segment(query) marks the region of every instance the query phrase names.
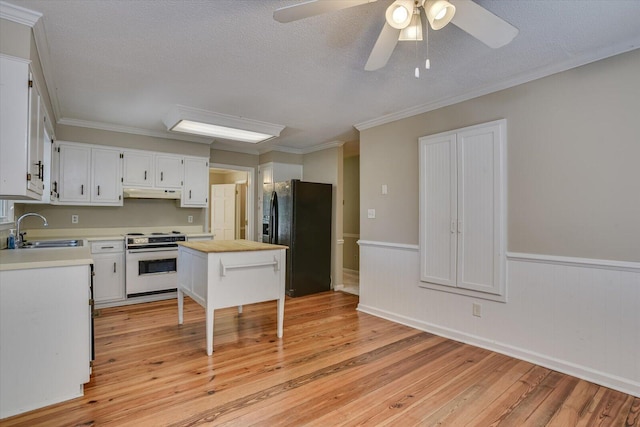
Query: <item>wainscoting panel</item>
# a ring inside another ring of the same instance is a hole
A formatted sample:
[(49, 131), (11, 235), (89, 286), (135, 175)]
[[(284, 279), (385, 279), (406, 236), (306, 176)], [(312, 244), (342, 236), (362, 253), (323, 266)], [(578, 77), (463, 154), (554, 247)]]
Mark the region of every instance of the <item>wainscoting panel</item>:
[[(640, 263), (617, 263), (510, 253), (507, 262), (507, 303), (497, 302), (419, 287), (419, 252), (417, 246), (365, 241), (360, 240), (360, 299), (358, 310), (443, 336), (503, 353), (640, 397)], [(481, 305), (481, 317), (473, 316), (473, 303)]]

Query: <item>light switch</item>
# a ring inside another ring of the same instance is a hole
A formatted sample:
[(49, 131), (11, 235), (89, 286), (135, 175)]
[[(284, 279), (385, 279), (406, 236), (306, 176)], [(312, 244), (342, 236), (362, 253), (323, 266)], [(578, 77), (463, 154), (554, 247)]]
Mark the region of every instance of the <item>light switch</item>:
[(370, 219), (374, 219), (376, 216), (375, 209), (368, 209), (368, 218)]
[(388, 194), (388, 188), (386, 184), (383, 184), (381, 190), (382, 194), (384, 195)]

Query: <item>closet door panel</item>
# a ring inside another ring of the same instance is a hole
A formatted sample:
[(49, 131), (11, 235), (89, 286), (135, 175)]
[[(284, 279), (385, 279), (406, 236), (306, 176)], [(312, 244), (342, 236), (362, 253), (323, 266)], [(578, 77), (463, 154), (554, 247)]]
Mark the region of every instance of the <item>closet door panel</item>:
[(421, 144), (421, 161), (425, 166), (421, 171), (422, 188), (420, 204), (421, 210), (426, 217), (426, 221), (421, 221), (421, 277), (422, 281), (451, 286), (456, 286), (456, 218), (457, 202), (455, 194), (456, 190), (456, 164), (455, 160), (456, 140), (455, 134), (430, 140), (425, 144)]
[(494, 219), (496, 215), (496, 202), (499, 198), (494, 184), (497, 179), (495, 175), (497, 168), (494, 150), (497, 143), (494, 126), (487, 129), (475, 129), (458, 134), (457, 156), (458, 168), (458, 270), (458, 287), (497, 294), (499, 273), (495, 269), (493, 260), (498, 250), (495, 246), (496, 225)]

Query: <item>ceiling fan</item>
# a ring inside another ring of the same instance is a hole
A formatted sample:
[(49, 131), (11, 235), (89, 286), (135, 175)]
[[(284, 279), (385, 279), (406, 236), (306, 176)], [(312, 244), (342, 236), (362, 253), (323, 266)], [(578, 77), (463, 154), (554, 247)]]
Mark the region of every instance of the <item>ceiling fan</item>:
[[(450, 22), (493, 49), (504, 46), (513, 40), (518, 33), (518, 29), (471, 0), (395, 0), (386, 10), (385, 23), (365, 66), (365, 70), (371, 71), (379, 69), (385, 66), (399, 40), (422, 40), (422, 26), (419, 19), (421, 9), (425, 15), (432, 29), (437, 30), (444, 27)], [(277, 9), (274, 13), (274, 20), (283, 23), (290, 22), (325, 13), (377, 1), (375, 0), (311, 0), (302, 3)]]

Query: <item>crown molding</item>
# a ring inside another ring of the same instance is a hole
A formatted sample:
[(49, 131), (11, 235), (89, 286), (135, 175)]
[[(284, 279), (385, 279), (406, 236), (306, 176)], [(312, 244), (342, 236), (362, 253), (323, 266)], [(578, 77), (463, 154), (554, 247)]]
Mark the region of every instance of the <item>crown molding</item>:
[(485, 86), (476, 90), (459, 95), (445, 98), (429, 103), (413, 107), (353, 125), (359, 132), (364, 130), (438, 109), (516, 86), (536, 80), (610, 57), (640, 48), (640, 37), (623, 43), (572, 57), (564, 61), (545, 67), (538, 68), (522, 74), (512, 79), (501, 82), (497, 84)]
[(64, 125), (88, 128), (109, 131), (155, 137), (166, 139), (179, 140), (204, 144), (210, 144), (213, 142), (209, 139), (185, 135), (178, 135), (171, 133), (160, 131), (156, 131), (132, 127), (116, 125), (106, 123), (73, 119), (62, 118), (56, 122), (60, 125)]
[(36, 23), (42, 16), (42, 14), (38, 12), (34, 11), (2, 1), (0, 1), (0, 18), (15, 22), (20, 24), (30, 26), (28, 27), (33, 27)]
[(326, 149), (342, 147), (345, 143), (344, 141), (332, 141), (330, 142), (324, 143), (316, 145), (303, 149), (303, 153), (301, 154), (308, 154), (319, 151), (326, 150)]
[(213, 141), (214, 142), (210, 145), (210, 149), (216, 149), (214, 150), (233, 152), (247, 154), (256, 155), (256, 156), (261, 154), (259, 150), (252, 146), (230, 146), (224, 143)]
[(61, 115), (60, 105), (56, 90), (49, 90), (49, 88), (57, 88), (52, 71), (50, 72), (53, 68), (48, 40), (44, 26), (43, 20), (39, 20), (32, 28), (38, 56), (39, 58), (45, 83), (53, 111), (53, 116), (54, 122), (57, 122)]

